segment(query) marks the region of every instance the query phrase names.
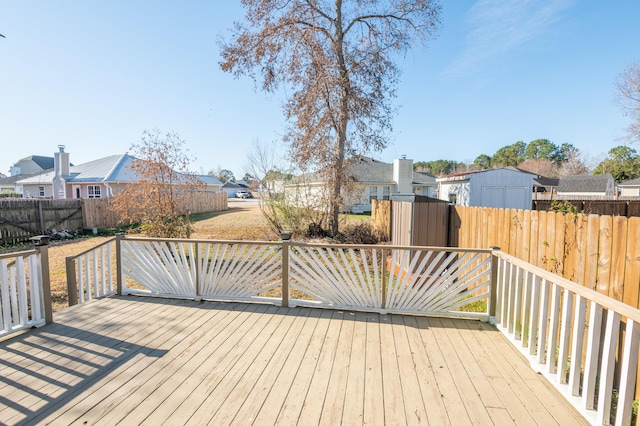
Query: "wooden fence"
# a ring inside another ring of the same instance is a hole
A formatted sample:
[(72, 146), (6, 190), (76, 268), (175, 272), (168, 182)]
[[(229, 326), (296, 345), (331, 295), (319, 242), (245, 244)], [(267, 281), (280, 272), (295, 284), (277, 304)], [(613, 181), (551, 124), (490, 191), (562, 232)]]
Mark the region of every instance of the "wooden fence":
[(640, 304), (640, 217), (631, 217), (603, 215), (566, 214), (553, 212), (455, 206), (450, 209), (449, 242), (451, 246), (464, 248), (498, 246), (505, 252), (525, 261), (637, 308)]
[[(115, 214), (109, 207), (111, 200), (107, 199), (68, 200), (36, 199), (0, 199), (0, 245), (11, 244), (27, 241), (33, 236), (45, 234), (50, 234), (53, 229), (73, 231), (82, 228), (105, 228), (123, 225)], [(192, 194), (189, 198), (189, 204), (187, 208), (190, 213), (199, 213), (224, 210), (228, 209), (226, 192), (199, 192)]]
[(533, 210), (543, 211), (547, 211), (551, 210), (553, 203), (556, 202), (565, 203), (574, 207), (577, 212), (584, 214), (591, 214), (632, 217), (640, 217), (640, 200), (638, 197), (623, 199), (615, 197), (583, 198), (578, 199), (567, 197), (556, 198), (556, 194), (553, 199), (534, 199), (532, 205)]
[[(127, 224), (120, 221), (118, 217), (111, 209), (111, 199), (92, 199), (84, 200), (83, 216), (84, 218), (84, 226), (88, 228), (104, 228), (122, 226)], [(188, 197), (187, 211), (183, 213), (199, 213), (226, 210), (228, 207), (228, 200), (226, 192), (195, 192)]]
[(28, 240), (32, 236), (50, 233), (53, 229), (60, 230), (74, 230), (83, 227), (82, 200), (22, 199), (0, 199), (0, 244), (12, 244)]

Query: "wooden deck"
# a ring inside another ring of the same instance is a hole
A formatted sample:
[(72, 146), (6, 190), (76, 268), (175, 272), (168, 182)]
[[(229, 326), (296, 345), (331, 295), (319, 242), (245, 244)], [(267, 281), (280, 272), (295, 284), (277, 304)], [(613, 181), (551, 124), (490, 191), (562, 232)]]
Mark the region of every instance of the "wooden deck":
[(474, 321), (360, 313), (303, 308), (283, 308), (267, 305), (199, 302), (131, 297), (111, 297), (69, 309), (56, 315), (55, 323), (0, 343), (0, 424), (215, 424), (305, 425), (314, 424), (431, 424), (435, 425), (504, 424), (586, 424), (585, 420), (537, 373), (493, 326)]

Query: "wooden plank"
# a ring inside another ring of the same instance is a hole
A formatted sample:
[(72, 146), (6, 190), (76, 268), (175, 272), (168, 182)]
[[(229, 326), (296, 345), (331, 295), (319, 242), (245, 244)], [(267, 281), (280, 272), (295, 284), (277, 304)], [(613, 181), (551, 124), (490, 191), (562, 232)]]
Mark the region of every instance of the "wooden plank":
[(340, 424), (346, 397), (346, 393), (348, 374), (351, 366), (350, 363), (353, 337), (354, 333), (354, 325), (353, 317), (356, 315), (352, 312), (345, 312), (333, 363), (328, 384), (325, 389), (326, 393), (319, 423), (330, 425)]
[(348, 374), (346, 384), (344, 405), (340, 422), (343, 424), (354, 423), (362, 424), (364, 420), (365, 377), (366, 373), (366, 350), (363, 357), (363, 348), (367, 348), (367, 325), (369, 314), (363, 313), (355, 313), (353, 336), (351, 346)]
[(545, 256), (546, 246), (548, 245), (547, 234), (547, 218), (548, 212), (544, 211), (540, 211), (538, 214), (538, 224), (539, 222), (538, 231), (538, 246), (536, 262), (533, 262), (534, 265), (544, 269), (546, 257)]
[(525, 242), (530, 242), (531, 224), (531, 210), (527, 210), (522, 212), (522, 219), (520, 233), (520, 241), (524, 243), (520, 243), (521, 249), (520, 258), (528, 262), (530, 257), (530, 250), (531, 246)]
[[(241, 340), (242, 345), (235, 344), (225, 357), (226, 362), (218, 365), (216, 369), (204, 378), (199, 386), (191, 392), (191, 396), (177, 409), (167, 421), (168, 425), (179, 421), (187, 417), (191, 423), (204, 423), (219, 409), (223, 406), (229, 395), (240, 382), (244, 374), (258, 358), (262, 349), (267, 343), (271, 334), (275, 332), (286, 315), (287, 308), (278, 308), (275, 312), (271, 308), (258, 318), (259, 325), (258, 334), (254, 336), (253, 341)], [(195, 410), (201, 406), (207, 407), (207, 410)]]
[(365, 378), (364, 411), (364, 423), (373, 425), (378, 424), (384, 424), (384, 400), (382, 382), (382, 375), (381, 346), (380, 334), (379, 315), (374, 315), (369, 318), (366, 329), (365, 364), (366, 371)]
[(532, 264), (536, 265), (538, 256), (539, 244), (539, 218), (539, 211), (532, 211), (531, 214), (530, 224), (530, 228), (529, 249), (529, 259), (523, 259)]
[(331, 372), (339, 338), (344, 315), (344, 311), (334, 311), (326, 334), (325, 341), (317, 361), (316, 368), (308, 390), (306, 396), (307, 398), (296, 422), (300, 424), (306, 424), (317, 423), (320, 418), (323, 408), (324, 401), (326, 397), (326, 390), (331, 376)]
[(610, 284), (612, 243), (613, 229), (613, 218), (610, 216), (600, 216), (598, 256), (597, 265), (598, 265), (596, 290), (602, 294), (609, 295)]
[(471, 420), (459, 392), (456, 386), (451, 373), (447, 367), (446, 361), (442, 353), (439, 348), (438, 340), (431, 324), (431, 320), (423, 317), (416, 317), (423, 344), (427, 352), (429, 360), (441, 397), (443, 403), (446, 409), (450, 424), (470, 424)]
[(598, 275), (598, 265), (599, 259), (598, 255), (600, 231), (599, 233), (600, 219), (598, 215), (587, 215), (587, 231), (586, 229), (587, 236), (586, 240), (587, 242), (586, 253), (585, 278), (584, 285), (589, 288), (595, 290), (597, 289)]
[(617, 300), (622, 301), (623, 299), (624, 283), (625, 267), (627, 255), (626, 256), (628, 233), (628, 218), (621, 216), (614, 216), (612, 219), (612, 232), (610, 277), (609, 296)]
[(564, 243), (564, 253), (563, 257), (564, 259), (563, 276), (569, 280), (576, 281), (578, 266), (576, 231), (576, 224), (578, 219), (577, 215), (571, 214), (565, 214)]
[(544, 260), (545, 264), (544, 269), (551, 272), (556, 273), (558, 264), (558, 256), (556, 252), (556, 239), (561, 237), (556, 235), (557, 228), (556, 227), (557, 214), (554, 212), (548, 212), (546, 217), (547, 221), (546, 228), (546, 236), (544, 242), (545, 249), (544, 252)]
[(588, 236), (587, 231), (587, 226), (588, 216), (582, 214), (578, 214), (576, 219), (575, 232), (575, 247), (574, 251), (575, 263), (575, 275), (573, 281), (584, 286), (586, 285), (586, 280), (585, 273), (586, 275), (587, 252), (587, 240)]
[(637, 266), (640, 265), (640, 217), (632, 217), (628, 219), (628, 228), (626, 240), (625, 271), (623, 285), (623, 302), (637, 308), (640, 307), (640, 268)]
[[(266, 394), (284, 366), (287, 356), (291, 351), (304, 326), (310, 310), (295, 308), (288, 311), (285, 318), (263, 347), (258, 358), (245, 371), (240, 382), (234, 388), (218, 411), (207, 419), (211, 424), (227, 424), (251, 422), (265, 398)], [(245, 404), (248, 405), (247, 410), (240, 410)]]
[[(149, 353), (157, 355), (151, 357), (143, 351), (135, 363), (123, 364), (109, 372), (101, 383), (91, 386), (91, 391), (75, 399), (72, 405), (67, 408), (62, 416), (54, 419), (61, 424), (84, 423), (91, 422), (95, 424), (113, 424), (112, 419), (122, 418), (136, 408), (137, 404), (133, 404), (132, 400), (138, 401), (147, 395), (151, 380), (156, 375), (158, 363), (166, 365), (170, 363), (174, 357), (180, 354), (180, 345), (185, 346), (189, 344), (189, 340), (184, 340), (190, 333), (184, 329), (202, 326), (212, 319), (211, 312), (219, 312), (205, 309), (194, 312), (186, 308), (179, 317), (173, 317), (173, 327), (164, 327), (158, 328), (158, 336), (150, 341), (148, 337), (141, 339), (140, 346), (144, 346)], [(224, 316), (226, 311), (221, 311)], [(179, 350), (170, 351), (175, 348)]]
[[(10, 371), (4, 370), (5, 384), (11, 384), (13, 388), (6, 388), (1, 392), (13, 395), (13, 402), (32, 412), (36, 412), (57, 396), (68, 395), (75, 383), (101, 366), (122, 358), (123, 352), (120, 346), (123, 339), (130, 339), (137, 331), (122, 332), (115, 340), (107, 334), (120, 321), (120, 325), (125, 322), (121, 318), (105, 315), (106, 325), (87, 324), (87, 330), (80, 332), (75, 328), (54, 323), (36, 333), (24, 335), (19, 339), (6, 341), (6, 345), (11, 344), (11, 351), (16, 357), (3, 356), (3, 360), (13, 367)], [(158, 309), (146, 317), (160, 324), (165, 322), (166, 314), (170, 309), (171, 301), (164, 309)], [(25, 391), (27, 395), (21, 395), (19, 390)], [(0, 412), (0, 418), (5, 416), (5, 412)], [(15, 344), (16, 340), (24, 343)], [(31, 354), (27, 358), (23, 354)], [(3, 348), (2, 355), (6, 353)]]
[[(134, 365), (146, 365), (154, 359), (148, 355), (154, 354), (154, 349), (150, 349), (147, 345), (154, 344), (161, 345), (172, 339), (176, 339), (177, 330), (167, 330), (162, 326), (172, 321), (176, 324), (189, 319), (189, 311), (185, 309), (180, 309), (180, 315), (176, 321), (176, 308), (180, 308), (175, 304), (159, 318), (151, 309), (158, 305), (146, 305), (147, 313), (138, 319), (122, 318), (120, 322), (114, 321), (110, 327), (93, 338), (108, 337), (108, 343), (104, 344), (116, 349), (120, 352), (119, 356), (106, 358), (102, 364), (84, 363), (81, 367), (75, 368), (69, 364), (73, 359), (67, 357), (66, 364), (70, 366), (66, 368), (65, 363), (59, 363), (55, 366), (68, 374), (66, 381), (68, 389), (58, 389), (56, 383), (49, 384), (53, 388), (46, 391), (48, 398), (32, 408), (33, 412), (38, 413), (30, 419), (36, 423), (49, 416), (49, 420), (62, 418), (61, 423), (69, 424), (82, 413), (81, 402), (89, 396), (95, 396), (93, 392), (101, 387), (121, 371), (135, 369)], [(143, 334), (139, 333), (140, 328), (147, 320), (160, 326)], [(51, 400), (61, 402), (50, 403)], [(93, 380), (86, 381), (90, 376)], [(79, 385), (86, 382), (83, 387)]]
[[(261, 410), (256, 419), (256, 424), (296, 424), (306, 400), (315, 373), (318, 369), (318, 362), (326, 357), (326, 352), (330, 352), (332, 342), (340, 329), (336, 330), (336, 321), (331, 320), (335, 312), (328, 310), (323, 310), (309, 342), (299, 367), (292, 382), (284, 403), (276, 404), (273, 410)], [(271, 401), (278, 396), (270, 397), (265, 403), (267, 407)], [(275, 417), (276, 421), (269, 421)], [(275, 410), (279, 406), (279, 412)]]
[[(415, 317), (411, 316), (405, 316), (404, 320), (407, 336), (414, 362), (417, 376), (419, 379), (420, 392), (425, 406), (428, 423), (436, 425), (449, 423), (447, 412), (434, 375), (434, 368), (429, 359), (428, 352), (431, 348), (426, 348), (422, 343), (418, 324)], [(365, 410), (365, 421), (367, 419)]]
[[(485, 406), (493, 404), (501, 404), (495, 394), (488, 393), (484, 395), (487, 399), (483, 399), (484, 388), (486, 384), (486, 377), (481, 375), (479, 370), (473, 370), (473, 358), (468, 356), (468, 351), (464, 341), (460, 338), (453, 320), (447, 319), (435, 319), (429, 320), (438, 339), (438, 344), (448, 368), (457, 387), (468, 414), (473, 424), (488, 424), (492, 422)], [(471, 363), (465, 365), (463, 359)], [(434, 323), (440, 323), (438, 328)]]
[(419, 383), (419, 379), (410, 347), (403, 317), (399, 315), (391, 315), (393, 337), (394, 341), (400, 381), (400, 391), (404, 397), (404, 410), (406, 417), (406, 424), (423, 424), (427, 419), (427, 414), (421, 392)]
[(395, 345), (393, 334), (392, 320), (390, 315), (386, 315), (380, 319), (380, 336), (382, 348), (381, 353), (381, 358), (383, 389), (383, 395), (384, 399), (383, 403), (385, 415), (385, 423), (392, 424), (406, 424), (407, 421), (404, 409), (404, 399), (401, 390), (401, 383), (399, 373), (399, 368), (397, 358), (397, 349)]

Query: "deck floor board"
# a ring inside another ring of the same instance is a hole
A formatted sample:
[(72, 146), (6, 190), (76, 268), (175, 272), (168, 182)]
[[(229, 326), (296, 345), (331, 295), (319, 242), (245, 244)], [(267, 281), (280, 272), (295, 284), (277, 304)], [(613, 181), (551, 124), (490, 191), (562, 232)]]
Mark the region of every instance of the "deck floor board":
[(0, 424), (260, 424), (485, 424), (588, 424), (540, 375), (530, 370), (526, 361), (495, 328), (470, 320), (433, 318), (302, 308), (285, 308), (261, 304), (199, 302), (126, 296), (101, 299), (56, 314), (54, 323), (0, 342)]

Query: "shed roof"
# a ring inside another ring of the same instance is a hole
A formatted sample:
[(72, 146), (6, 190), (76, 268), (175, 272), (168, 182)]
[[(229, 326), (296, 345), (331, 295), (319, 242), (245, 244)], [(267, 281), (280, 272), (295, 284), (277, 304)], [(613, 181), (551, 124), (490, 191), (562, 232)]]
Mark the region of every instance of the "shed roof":
[(636, 186), (640, 185), (640, 178), (635, 178), (637, 179), (633, 179), (622, 182), (617, 185), (619, 186)]

